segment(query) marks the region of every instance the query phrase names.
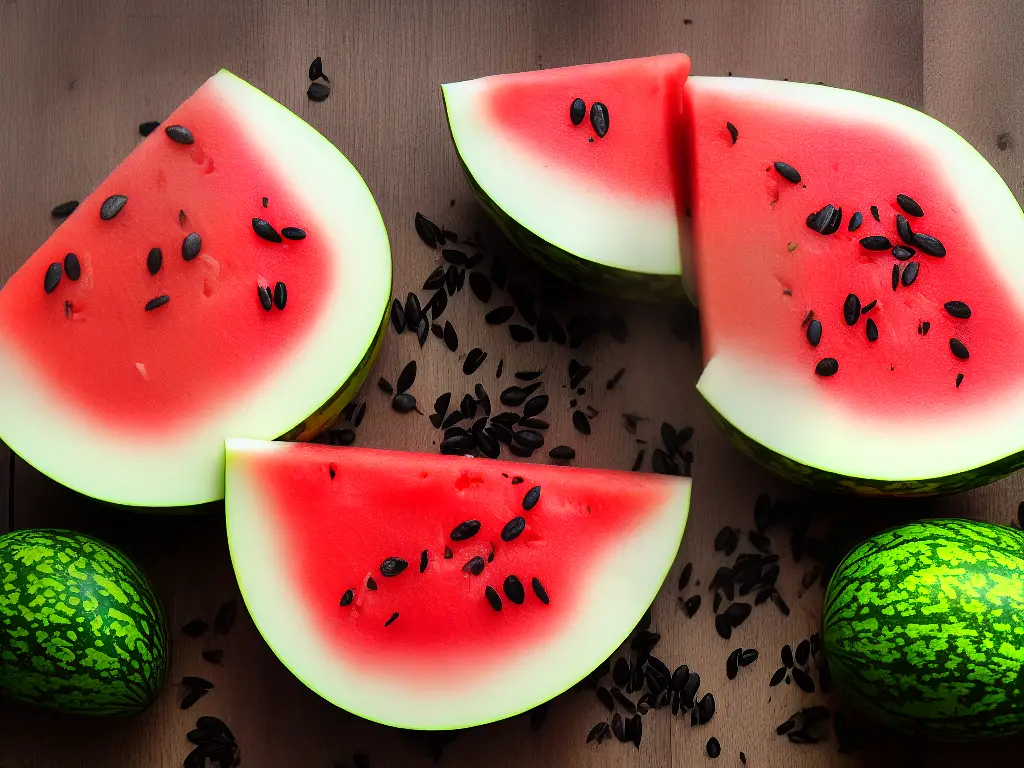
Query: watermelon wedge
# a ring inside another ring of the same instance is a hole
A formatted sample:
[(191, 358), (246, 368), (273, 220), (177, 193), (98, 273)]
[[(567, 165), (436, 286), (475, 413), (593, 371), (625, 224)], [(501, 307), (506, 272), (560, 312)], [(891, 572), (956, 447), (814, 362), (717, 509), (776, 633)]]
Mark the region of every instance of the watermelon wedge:
[(227, 442), (226, 506), (228, 536), (234, 568), (249, 612), (272, 650), (301, 681), (333, 704), (374, 721), (415, 729), (447, 729), (473, 726), (517, 714), (557, 695), (591, 672), (621, 644), (654, 599), (676, 555), (687, 517), (690, 484), (683, 478), (316, 445), (232, 439)]
[(825, 489), (871, 494), (928, 494), (963, 490), (990, 482), (1024, 465), (1024, 360), (1018, 352), (1024, 342), (1024, 214), (996, 171), (958, 134), (920, 112), (880, 98), (821, 86), (744, 79), (694, 77), (686, 83), (694, 251), (706, 366), (697, 388), (741, 447), (781, 474)]
[(38, 470), (87, 495), (121, 504), (162, 507), (192, 505), (223, 498), (224, 436), (310, 438), (333, 420), (364, 379), (382, 339), (391, 281), (390, 250), (379, 211), (358, 173), (328, 141), (291, 112), (232, 74), (222, 70), (190, 97), (97, 188), (0, 291), (0, 437)]
[(488, 77), (442, 86), (448, 121), (459, 159), (477, 197), (515, 246), (565, 280), (595, 289), (641, 299), (671, 299), (683, 295), (679, 277), (686, 241), (686, 145), (682, 133), (683, 86), (690, 68), (689, 58), (681, 53), (663, 56)]

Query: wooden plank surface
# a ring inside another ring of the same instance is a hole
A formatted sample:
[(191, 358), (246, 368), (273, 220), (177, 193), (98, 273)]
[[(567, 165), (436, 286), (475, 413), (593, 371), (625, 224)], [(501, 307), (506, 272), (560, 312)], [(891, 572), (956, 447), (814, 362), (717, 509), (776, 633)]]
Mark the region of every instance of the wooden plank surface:
[[(382, 210), (394, 251), (396, 296), (417, 288), (435, 263), (410, 226), (417, 209), (462, 233), (476, 232), (520, 281), (541, 287), (546, 278), (507, 248), (471, 200), (447, 135), (437, 84), (492, 73), (683, 50), (692, 56), (695, 74), (733, 74), (809, 81), (862, 90), (926, 109), (949, 121), (990, 158), (1020, 195), (1022, 175), (1014, 131), (1020, 131), (1020, 79), (1002, 70), (1021, 59), (1013, 1), (968, 3), (909, 0), (726, 0), (650, 2), (499, 0), (495, 2), (300, 2), (179, 0), (172, 2), (1, 0), (0, 133), (11, 150), (0, 156), (6, 215), (0, 219), (0, 283), (53, 229), (47, 210), (58, 201), (87, 194), (137, 142), (136, 124), (161, 117), (221, 66), (228, 67), (300, 114), (345, 152), (365, 177)], [(671, 665), (688, 662), (719, 702), (714, 721), (697, 729), (660, 711), (646, 716), (641, 750), (614, 743), (584, 745), (585, 732), (604, 714), (591, 692), (568, 693), (552, 703), (544, 726), (534, 734), (523, 717), (466, 732), (446, 747), (443, 766), (678, 766), (700, 764), (710, 735), (722, 741), (724, 765), (737, 765), (741, 749), (752, 766), (919, 765), (994, 764), (1020, 743), (969, 751), (887, 741), (841, 757), (834, 742), (800, 747), (776, 736), (773, 728), (800, 707), (834, 701), (787, 686), (767, 687), (781, 648), (816, 631), (821, 587), (802, 588), (805, 564), (794, 565), (785, 534), (772, 534), (783, 564), (780, 587), (793, 609), (787, 618), (767, 603), (727, 643), (716, 636), (704, 588), (705, 608), (689, 621), (675, 607), (675, 576), (688, 561), (704, 585), (726, 559), (713, 553), (712, 539), (724, 524), (750, 528), (752, 504), (760, 491), (784, 498), (800, 493), (745, 461), (712, 427), (692, 388), (699, 373), (699, 349), (669, 332), (673, 309), (620, 303), (589, 295), (574, 296), (565, 312), (614, 309), (627, 319), (630, 341), (622, 345), (603, 335), (574, 353), (547, 345), (513, 345), (505, 331), (482, 323), (483, 307), (465, 291), (445, 313), (461, 335), (461, 352), (479, 344), (492, 355), (478, 377), (495, 400), (515, 369), (543, 368), (553, 402), (549, 445), (565, 442), (577, 448), (579, 465), (629, 468), (638, 447), (619, 419), (627, 410), (648, 416), (636, 436), (655, 442), (660, 421), (694, 425), (695, 489), (690, 526), (676, 566), (654, 610), (654, 627), (664, 635), (657, 652)], [(276, 661), (244, 613), (229, 636), (186, 640), (175, 631), (172, 678), (199, 673), (215, 681), (216, 689), (189, 712), (178, 711), (173, 687), (146, 714), (126, 722), (98, 723), (48, 715), (0, 702), (0, 767), (178, 766), (189, 750), (184, 735), (198, 714), (216, 714), (232, 725), (248, 766), (334, 766), (359, 749), (376, 765), (430, 765), (420, 744), (339, 711), (304, 688)], [(60, 525), (93, 532), (119, 543), (151, 573), (176, 628), (193, 617), (206, 617), (236, 592), (219, 514), (197, 519), (128, 514), (82, 499), (18, 462), (13, 507), (15, 527)], [(820, 499), (821, 523), (850, 512), (881, 524), (907, 516), (956, 513), (1008, 522), (1023, 492), (1019, 477), (949, 500), (898, 505)], [(459, 359), (432, 338), (422, 352), (412, 337), (390, 335), (371, 379), (394, 378), (407, 359), (420, 362), (415, 394), (429, 404), (440, 392), (472, 390)], [(411, 450), (435, 450), (438, 435), (421, 416), (396, 416), (371, 384), (361, 396), (370, 405), (357, 444)], [(571, 354), (595, 368), (586, 401), (600, 411), (591, 437), (583, 440), (570, 427), (565, 369)], [(335, 90), (323, 105), (305, 99), (306, 67), (320, 54)], [(736, 645), (759, 648), (762, 658), (733, 682), (725, 680), (725, 658)], [(217, 669), (200, 660), (201, 649), (223, 647), (225, 663)], [(601, 382), (623, 365), (628, 372), (615, 392), (605, 392)], [(505, 375), (496, 380), (494, 363), (505, 358)], [(993, 139), (1008, 132), (1006, 151)]]

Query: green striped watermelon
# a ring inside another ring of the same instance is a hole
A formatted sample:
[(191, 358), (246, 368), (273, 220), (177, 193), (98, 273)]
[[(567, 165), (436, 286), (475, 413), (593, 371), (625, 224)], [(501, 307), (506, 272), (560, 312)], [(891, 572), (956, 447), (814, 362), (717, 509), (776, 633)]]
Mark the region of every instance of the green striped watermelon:
[(1024, 686), (1020, 677), (1024, 666), (1024, 532), (1014, 528), (967, 520), (939, 519), (909, 524), (878, 534), (857, 547), (840, 564), (827, 588), (823, 618), (824, 648), (836, 686), (850, 703), (891, 727), (946, 740), (965, 740), (1005, 735), (1024, 729)]
[(120, 551), (92, 537), (64, 530), (19, 530), (0, 537), (0, 694), (66, 713), (96, 715), (125, 715), (145, 709), (163, 688), (167, 669), (167, 644), (166, 623), (161, 605), (146, 576)]

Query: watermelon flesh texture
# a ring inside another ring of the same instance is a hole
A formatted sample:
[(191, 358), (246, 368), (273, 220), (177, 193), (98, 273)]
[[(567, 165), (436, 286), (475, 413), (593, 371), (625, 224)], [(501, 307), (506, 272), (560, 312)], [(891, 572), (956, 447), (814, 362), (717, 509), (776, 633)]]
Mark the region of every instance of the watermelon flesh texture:
[[(228, 72), (222, 70), (168, 117), (163, 126), (182, 125), (195, 136), (192, 144), (175, 143), (162, 129), (152, 134), (94, 191), (0, 291), (0, 378), (6, 385), (0, 404), (0, 437), (24, 458), (49, 476), (90, 496), (126, 505), (172, 506), (200, 504), (223, 496), (223, 440), (226, 435), (311, 437), (337, 414), (365, 376), (381, 339), (392, 277), (387, 237), (376, 204), (356, 171), (328, 141), (284, 107)], [(304, 230), (306, 238), (273, 243), (255, 234), (253, 218)], [(67, 271), (51, 294), (43, 289), (49, 264), (63, 262), (67, 253), (76, 253), (82, 273), (76, 281)], [(257, 287), (274, 291), (278, 281), (287, 287), (285, 309), (264, 310)], [(101, 220), (100, 208), (110, 195), (127, 195), (127, 204), (112, 220)], [(189, 261), (183, 255), (183, 241), (193, 231), (201, 236), (201, 252)], [(162, 249), (162, 266), (154, 276), (146, 265), (151, 248)], [(147, 302), (168, 295), (166, 305), (146, 312)]]
[[(368, 719), (406, 728), (443, 729), (467, 727), (511, 716), (552, 698), (588, 674), (615, 651), (653, 601), (676, 555), (687, 517), (690, 481), (681, 478), (518, 464), (454, 457), (247, 440), (227, 441), (227, 527), (233, 564), (249, 611), (270, 647), (299, 679), (330, 702)], [(517, 605), (503, 589), (509, 575), (518, 576), (526, 597)], [(526, 518), (522, 535), (505, 542), (501, 531), (517, 515)], [(409, 566), (397, 576), (383, 576), (382, 563), (390, 557), (401, 557)], [(477, 535), (456, 541), (451, 532), (470, 519), (481, 523)], [(541, 498), (530, 510), (524, 509), (524, 497), (539, 485)], [(490, 585), (501, 600), (501, 611), (494, 610), (485, 593)], [(484, 568), (477, 576), (464, 569), (478, 556)], [(549, 598), (545, 605), (531, 586), (536, 577)], [(350, 604), (341, 605), (347, 590), (352, 590)]]
[[(893, 102), (838, 89), (785, 82), (697, 77), (687, 80), (687, 114), (690, 121), (694, 254), (701, 309), (705, 369), (697, 387), (740, 446), (789, 478), (832, 490), (884, 494), (928, 494), (979, 486), (1020, 467), (1024, 428), (1024, 361), (1016, 352), (1024, 341), (1024, 260), (1019, 255), (1024, 218), (1011, 192), (987, 162), (956, 133), (923, 114)], [(901, 213), (914, 231), (938, 237), (948, 254), (940, 258), (917, 251), (908, 262), (861, 246), (860, 238), (883, 235), (894, 245), (903, 245), (895, 224)], [(808, 227), (806, 218), (829, 204), (842, 207), (842, 221), (836, 233), (824, 236)], [(878, 302), (850, 327), (843, 317), (848, 294), (857, 295), (861, 307)], [(892, 290), (892, 268), (919, 268), (917, 280)], [(955, 318), (943, 308), (949, 301), (964, 301), (972, 310), (970, 319)], [(810, 311), (822, 327), (821, 342), (815, 348), (805, 335)], [(779, 160), (798, 170), (801, 183), (790, 183), (773, 167)], [(828, 377), (814, 373), (823, 357), (838, 360), (838, 373)], [(909, 215), (896, 200), (906, 194), (920, 205), (924, 216)], [(969, 351), (969, 360), (956, 357), (950, 339), (959, 339)], [(860, 212), (864, 223), (853, 233), (847, 228), (854, 212)], [(878, 341), (868, 340), (867, 319), (877, 324)], [(738, 135), (735, 144), (726, 124), (733, 123)]]
[[(487, 77), (442, 86), (449, 124), (459, 159), (475, 192), (497, 223), (524, 252), (568, 281), (596, 289), (643, 299), (680, 297), (680, 263), (687, 247), (685, 146), (681, 116), (683, 87), (691, 64), (683, 53), (661, 56)], [(595, 102), (607, 108), (608, 130), (602, 138), (590, 118)], [(587, 105), (582, 122), (574, 124), (569, 108), (577, 97)]]

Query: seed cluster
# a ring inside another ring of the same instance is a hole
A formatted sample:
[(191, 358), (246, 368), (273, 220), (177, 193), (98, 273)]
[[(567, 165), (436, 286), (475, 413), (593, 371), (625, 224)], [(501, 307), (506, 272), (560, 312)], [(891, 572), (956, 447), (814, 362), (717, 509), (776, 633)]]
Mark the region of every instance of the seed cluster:
[[(603, 138), (607, 133), (610, 125), (608, 108), (604, 103), (597, 101), (592, 104), (590, 110), (590, 123), (597, 138)], [(573, 126), (578, 126), (582, 124), (587, 112), (586, 102), (581, 98), (577, 97), (570, 102), (569, 113), (570, 120)], [(593, 136), (588, 140), (593, 142)]]
[(307, 96), (311, 102), (322, 102), (326, 100), (330, 94), (329, 77), (324, 73), (322, 59), (319, 55), (311, 63), (309, 67), (308, 76), (310, 83), (307, 90)]

